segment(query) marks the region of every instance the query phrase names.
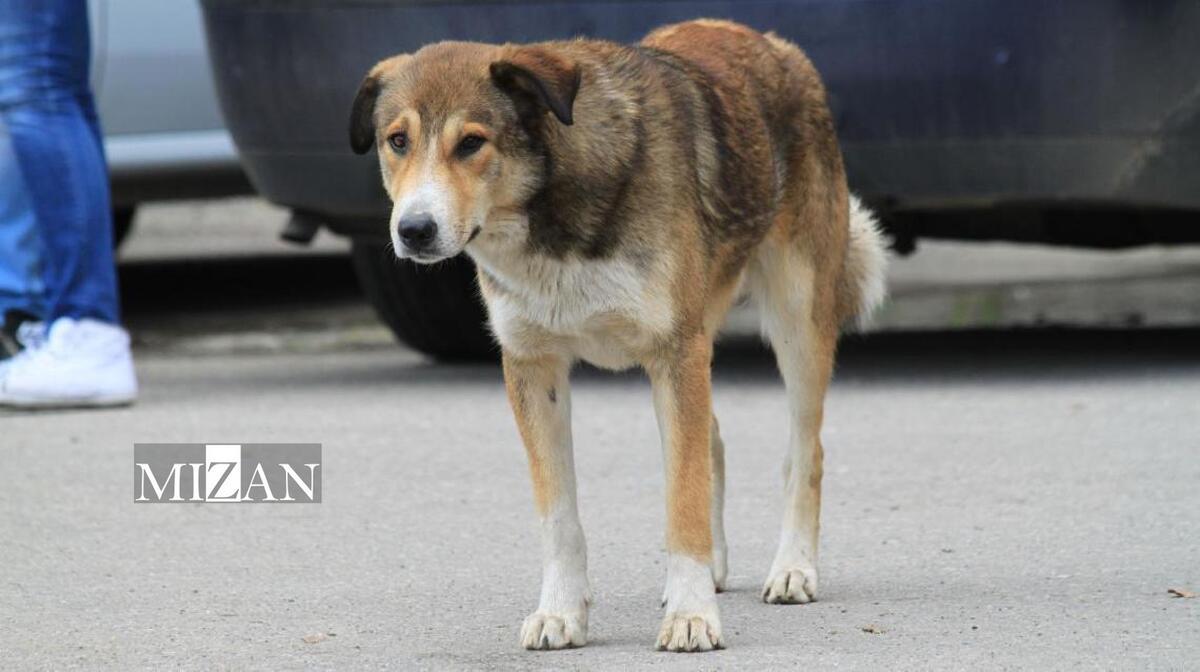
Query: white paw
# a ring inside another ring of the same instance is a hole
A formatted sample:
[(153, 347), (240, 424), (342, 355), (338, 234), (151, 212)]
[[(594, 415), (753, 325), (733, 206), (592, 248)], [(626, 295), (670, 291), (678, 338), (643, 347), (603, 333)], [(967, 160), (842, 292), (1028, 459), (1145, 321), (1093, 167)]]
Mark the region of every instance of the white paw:
[(818, 578), (817, 569), (807, 562), (796, 563), (789, 567), (773, 568), (764, 584), (762, 591), (762, 598), (766, 603), (781, 604), (802, 604), (814, 601), (816, 597)]
[(693, 614), (683, 614), (669, 613), (663, 620), (656, 646), (658, 650), (677, 652), (701, 652), (724, 648), (719, 619), (715, 614), (704, 616)]
[(529, 615), (524, 621), (521, 631), (521, 642), (524, 649), (537, 650), (552, 650), (585, 646), (587, 639), (587, 613), (553, 613), (540, 610)]
[(724, 648), (714, 582), (714, 569), (709, 563), (702, 563), (685, 556), (672, 554), (668, 561), (668, 576), (664, 599), (666, 612), (656, 643), (657, 649), (676, 652), (696, 652)]

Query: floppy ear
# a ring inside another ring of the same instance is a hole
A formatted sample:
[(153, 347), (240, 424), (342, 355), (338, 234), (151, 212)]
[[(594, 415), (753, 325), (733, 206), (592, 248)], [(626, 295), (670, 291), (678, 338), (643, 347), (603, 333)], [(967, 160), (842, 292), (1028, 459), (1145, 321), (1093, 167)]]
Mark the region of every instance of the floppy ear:
[(411, 58), (411, 54), (399, 54), (376, 63), (361, 83), (352, 105), (349, 127), (350, 146), (357, 154), (365, 154), (375, 143), (375, 132), (374, 115), (376, 103), (383, 86), (384, 74), (392, 75), (401, 69)]
[(550, 48), (539, 46), (513, 47), (499, 60), (490, 64), (490, 75), (497, 87), (520, 102), (533, 103), (539, 112), (550, 110), (562, 124), (569, 125), (573, 124), (573, 104), (581, 82), (581, 71), (576, 63)]
[(355, 97), (350, 115), (349, 130), (350, 146), (356, 154), (365, 154), (375, 143), (375, 132), (374, 115), (375, 105), (380, 89), (380, 82), (378, 74), (373, 70), (362, 82)]

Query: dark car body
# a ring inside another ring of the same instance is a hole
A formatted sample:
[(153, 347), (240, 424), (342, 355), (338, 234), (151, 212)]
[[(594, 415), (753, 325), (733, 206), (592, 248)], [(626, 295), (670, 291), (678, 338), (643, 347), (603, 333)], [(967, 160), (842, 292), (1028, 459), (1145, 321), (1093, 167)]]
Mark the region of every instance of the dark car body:
[(358, 235), (381, 235), (386, 203), (373, 157), (354, 156), (345, 135), (349, 105), (361, 77), (376, 60), (439, 40), (532, 41), (581, 35), (634, 43), (655, 26), (696, 17), (726, 17), (781, 34), (803, 46), (819, 69), (830, 91), (852, 186), (882, 211), (900, 238), (924, 235), (1009, 238), (1106, 245), (1200, 239), (1200, 110), (1200, 4), (1191, 0), (610, 0), (602, 2), (331, 0), (203, 0), (211, 54), (225, 117), (254, 185), (272, 201), (313, 215), (337, 230)]
[(253, 184), (268, 198), (297, 212), (283, 236), (307, 240), (321, 226), (351, 236), (354, 265), (368, 299), (403, 343), (442, 359), (496, 357), (470, 261), (460, 256), (431, 269), (397, 261), (385, 244), (389, 206), (375, 157), (352, 154), (347, 131), (351, 101), (365, 73), (377, 60), (442, 40), (522, 42), (585, 36), (632, 43), (660, 25), (701, 17), (728, 18), (790, 38), (806, 50), (826, 80), (852, 187), (878, 212), (897, 252), (911, 251), (921, 237), (992, 239), (1113, 248), (1158, 243), (1200, 242), (1200, 2), (1192, 0), (344, 0), (201, 0), (222, 111)]

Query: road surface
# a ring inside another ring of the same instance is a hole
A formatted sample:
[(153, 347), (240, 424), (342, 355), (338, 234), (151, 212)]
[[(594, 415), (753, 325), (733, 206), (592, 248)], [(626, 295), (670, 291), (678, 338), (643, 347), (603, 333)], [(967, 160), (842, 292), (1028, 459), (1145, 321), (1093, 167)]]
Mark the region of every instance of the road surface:
[[(495, 366), (436, 366), (393, 345), (356, 298), (344, 259), (319, 255), (302, 259), (131, 264), (123, 269), (129, 320), (137, 327), (141, 399), (135, 407), (111, 412), (0, 413), (0, 448), (6, 476), (0, 495), (0, 667), (7, 669), (832, 669), (1194, 669), (1200, 657), (1200, 598), (1173, 597), (1169, 589), (1200, 594), (1200, 331), (1031, 331), (891, 335), (847, 338), (827, 408), (820, 600), (812, 605), (766, 606), (757, 597), (773, 551), (780, 510), (780, 468), (786, 432), (784, 395), (770, 357), (739, 339), (718, 353), (714, 401), (727, 445), (731, 590), (719, 597), (728, 650), (685, 656), (653, 651), (665, 568), (661, 462), (648, 386), (640, 375), (577, 371), (573, 399), (582, 519), (587, 532), (595, 602), (586, 649), (537, 654), (518, 649), (519, 624), (537, 602), (540, 557), (523, 454)], [(324, 502), (314, 505), (134, 505), (131, 475), (134, 442), (318, 442), (324, 445)]]

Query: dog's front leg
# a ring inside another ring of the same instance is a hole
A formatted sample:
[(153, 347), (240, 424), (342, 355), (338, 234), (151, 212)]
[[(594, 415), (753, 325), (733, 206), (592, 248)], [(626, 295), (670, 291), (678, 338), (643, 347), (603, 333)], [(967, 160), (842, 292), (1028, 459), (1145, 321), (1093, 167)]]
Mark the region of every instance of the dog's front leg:
[(713, 539), (711, 521), (712, 484), (712, 457), (709, 444), (712, 424), (710, 379), (712, 345), (707, 336), (700, 334), (683, 343), (665, 359), (646, 366), (652, 379), (655, 407), (662, 439), (666, 479), (668, 574), (663, 599), (666, 612), (657, 642), (659, 650), (682, 651), (704, 651), (723, 647), (712, 567)]
[(521, 633), (521, 644), (528, 649), (557, 649), (582, 646), (586, 643), (590, 595), (586, 573), (586, 546), (577, 511), (576, 491), (570, 421), (569, 363), (556, 355), (522, 359), (505, 352), (503, 359), (506, 388), (527, 453), (536, 507), (540, 520), (543, 563), (543, 581), (538, 609), (525, 619)]

